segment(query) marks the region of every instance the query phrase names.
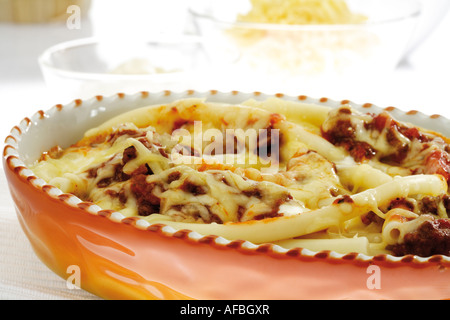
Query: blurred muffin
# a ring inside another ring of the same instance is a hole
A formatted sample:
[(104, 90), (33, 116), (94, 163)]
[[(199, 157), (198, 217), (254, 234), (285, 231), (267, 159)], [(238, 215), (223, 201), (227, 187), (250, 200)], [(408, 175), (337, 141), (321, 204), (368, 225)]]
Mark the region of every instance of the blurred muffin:
[(64, 20), (71, 14), (67, 12), (67, 8), (71, 5), (76, 5), (80, 7), (83, 13), (90, 7), (90, 0), (0, 0), (0, 22), (29, 23), (39, 23)]

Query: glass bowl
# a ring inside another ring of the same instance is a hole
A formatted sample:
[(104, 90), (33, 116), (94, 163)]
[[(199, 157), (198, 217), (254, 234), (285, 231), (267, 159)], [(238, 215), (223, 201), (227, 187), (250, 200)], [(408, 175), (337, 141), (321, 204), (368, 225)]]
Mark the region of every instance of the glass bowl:
[(201, 79), (200, 74), (207, 64), (207, 58), (203, 49), (201, 39), (195, 36), (176, 36), (155, 39), (141, 42), (131, 41), (89, 38), (80, 39), (61, 43), (47, 49), (39, 58), (39, 64), (46, 83), (50, 91), (55, 97), (64, 101), (88, 98), (97, 95), (111, 95), (118, 92), (127, 93), (133, 93), (141, 91), (181, 90), (194, 89)]
[(422, 11), (420, 19), (417, 26), (416, 31), (408, 47), (406, 56), (411, 55), (414, 51), (420, 47), (439, 25), (447, 14), (450, 8), (450, 1), (446, 0), (421, 0), (422, 6)]
[(322, 84), (325, 79), (330, 83), (364, 77), (383, 75), (394, 70), (404, 55), (414, 31), (421, 12), (421, 3), (413, 0), (383, 0), (347, 1), (349, 8), (352, 12), (364, 15), (368, 20), (358, 24), (322, 24), (296, 25), (242, 22), (237, 20), (238, 14), (245, 14), (250, 7), (248, 1), (237, 0), (227, 1), (214, 0), (202, 5), (192, 6), (190, 10), (197, 32), (204, 38), (205, 46), (215, 66), (226, 72), (240, 77), (232, 76), (234, 80), (250, 86), (250, 90), (263, 88), (266, 92), (278, 86), (276, 90), (284, 92), (301, 87), (317, 80), (315, 84)]

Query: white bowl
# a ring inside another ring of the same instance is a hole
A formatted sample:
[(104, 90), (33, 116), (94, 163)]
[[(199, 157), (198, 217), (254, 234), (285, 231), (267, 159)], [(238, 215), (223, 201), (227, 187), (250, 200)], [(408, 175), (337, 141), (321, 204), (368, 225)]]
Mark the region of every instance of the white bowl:
[(202, 78), (200, 73), (207, 65), (207, 59), (204, 53), (201, 40), (194, 36), (176, 36), (178, 37), (162, 38), (139, 42), (133, 41), (127, 42), (122, 39), (116, 41), (87, 38), (70, 41), (58, 44), (47, 49), (39, 58), (39, 63), (46, 82), (52, 94), (61, 101), (90, 98), (95, 95), (111, 95), (118, 92), (129, 93), (147, 90), (153, 91), (168, 90), (185, 90), (194, 88)]
[(415, 32), (413, 37), (410, 42), (406, 51), (406, 57), (410, 55), (424, 43), (427, 39), (439, 25), (447, 14), (450, 8), (450, 1), (446, 0), (421, 0), (422, 4), (422, 12)]

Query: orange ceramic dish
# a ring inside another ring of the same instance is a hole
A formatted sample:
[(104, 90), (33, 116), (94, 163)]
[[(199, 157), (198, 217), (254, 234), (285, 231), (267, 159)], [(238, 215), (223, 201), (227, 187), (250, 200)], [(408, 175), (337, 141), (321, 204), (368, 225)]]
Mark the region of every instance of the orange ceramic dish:
[[(93, 203), (85, 202), (48, 184), (38, 177), (28, 168), (42, 153), (56, 145), (67, 147), (80, 139), (85, 131), (123, 112), (148, 105), (166, 103), (189, 97), (203, 97), (215, 102), (238, 103), (250, 98), (264, 100), (271, 96), (256, 92), (251, 94), (236, 92), (224, 93), (215, 91), (205, 92), (190, 91), (180, 93), (164, 92), (156, 93), (143, 92), (133, 95), (120, 94), (110, 97), (98, 96), (86, 101), (77, 100), (67, 105), (57, 105), (45, 112), (41, 110), (12, 129), (3, 152), (4, 167), (20, 223), (39, 258), (52, 270), (64, 279), (69, 277), (74, 267), (79, 271), (79, 284), (84, 289), (106, 299), (445, 299), (450, 298), (450, 257), (438, 255), (425, 258), (411, 255), (397, 257), (387, 254), (372, 256), (357, 253), (341, 254), (331, 251), (314, 252), (303, 248), (286, 249), (270, 244), (257, 245), (243, 240), (229, 240), (213, 235), (203, 235), (187, 230), (177, 230), (164, 224), (152, 224), (136, 217), (126, 218), (114, 211), (104, 210)], [(438, 116), (427, 116), (415, 111), (404, 113), (394, 108), (387, 108), (399, 119), (449, 135), (450, 121)], [(377, 113), (383, 110), (370, 104), (357, 105), (348, 101), (334, 101), (324, 98), (318, 100), (303, 96), (294, 97), (277, 94), (278, 98), (294, 101), (298, 100), (333, 107), (348, 104), (357, 109)]]

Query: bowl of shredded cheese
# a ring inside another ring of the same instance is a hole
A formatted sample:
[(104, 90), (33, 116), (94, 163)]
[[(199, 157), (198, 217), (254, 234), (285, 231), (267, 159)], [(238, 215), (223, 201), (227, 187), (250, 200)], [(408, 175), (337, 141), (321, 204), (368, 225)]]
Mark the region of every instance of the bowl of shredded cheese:
[(283, 91), (298, 88), (299, 84), (310, 81), (326, 79), (332, 81), (367, 76), (384, 75), (396, 68), (410, 42), (421, 11), (421, 4), (413, 0), (274, 0), (227, 1), (215, 0), (190, 8), (197, 32), (203, 37), (212, 60), (222, 72), (238, 73), (240, 77), (234, 77), (233, 86), (239, 80), (248, 85), (261, 88), (266, 83), (273, 90), (277, 83)]

